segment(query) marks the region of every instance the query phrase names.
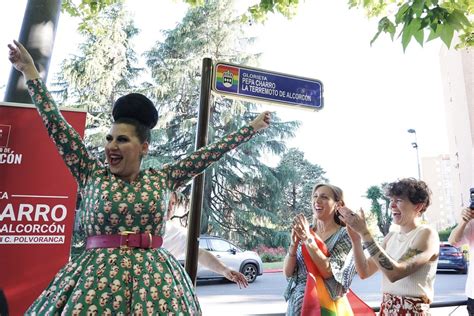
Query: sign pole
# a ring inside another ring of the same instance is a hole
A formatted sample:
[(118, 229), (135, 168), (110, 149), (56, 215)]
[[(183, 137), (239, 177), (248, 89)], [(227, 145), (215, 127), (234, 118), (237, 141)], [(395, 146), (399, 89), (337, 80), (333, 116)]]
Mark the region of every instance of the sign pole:
[[(192, 183), (191, 206), (189, 217), (188, 229), (187, 246), (185, 268), (194, 285), (196, 284), (196, 279), (199, 248), (199, 242), (201, 218), (201, 212), (203, 201), (203, 193), (204, 189), (205, 173), (202, 173), (194, 178)], [(197, 132), (195, 146), (196, 150), (207, 145), (208, 139), (208, 130), (210, 111), (211, 85), (212, 81), (212, 58), (204, 58), (202, 62), (201, 88), (200, 97), (200, 105), (198, 115), (198, 119)]]

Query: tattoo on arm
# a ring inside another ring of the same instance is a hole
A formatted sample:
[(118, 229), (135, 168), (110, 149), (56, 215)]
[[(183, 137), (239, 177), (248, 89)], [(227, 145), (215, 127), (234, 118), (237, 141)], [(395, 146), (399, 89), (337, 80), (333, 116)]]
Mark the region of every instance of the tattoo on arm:
[(381, 250), (378, 244), (374, 241), (369, 241), (367, 242), (363, 242), (363, 246), (369, 253), (371, 257), (375, 257), (378, 253), (378, 262), (382, 268), (383, 268), (387, 270), (393, 270), (394, 268), (393, 264), (384, 252), (381, 252)]
[(408, 248), (404, 255), (400, 258), (399, 262), (402, 262), (414, 257), (419, 254), (423, 252), (422, 251), (417, 249)]
[(372, 257), (376, 255), (380, 252), (379, 246), (374, 242), (376, 241), (370, 241), (368, 242), (363, 242), (363, 248), (367, 250), (370, 256)]
[(378, 257), (378, 261), (381, 267), (387, 270), (393, 270), (393, 265), (390, 260), (384, 253), (380, 253)]

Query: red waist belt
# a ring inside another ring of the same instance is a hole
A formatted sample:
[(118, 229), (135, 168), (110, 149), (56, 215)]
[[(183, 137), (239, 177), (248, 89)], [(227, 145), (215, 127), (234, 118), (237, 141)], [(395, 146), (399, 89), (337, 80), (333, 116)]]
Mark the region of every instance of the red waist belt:
[(142, 249), (158, 248), (162, 246), (163, 240), (161, 236), (154, 236), (149, 233), (138, 233), (127, 231), (125, 231), (118, 234), (110, 235), (101, 235), (91, 236), (87, 238), (86, 249), (99, 248), (144, 248)]

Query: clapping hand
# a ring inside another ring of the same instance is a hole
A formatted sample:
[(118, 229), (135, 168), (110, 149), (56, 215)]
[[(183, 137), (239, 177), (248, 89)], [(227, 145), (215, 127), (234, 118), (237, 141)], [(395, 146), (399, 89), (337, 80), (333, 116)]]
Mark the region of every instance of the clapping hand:
[(254, 129), (256, 133), (257, 132), (268, 127), (270, 127), (269, 126), (271, 122), (271, 114), (269, 111), (265, 111), (261, 113), (250, 123), (250, 127), (251, 125)]
[(296, 233), (294, 228), (292, 228), (291, 233), (291, 245), (293, 245), (297, 246), (300, 240), (300, 239)]
[(361, 208), (359, 214), (353, 211), (346, 207), (341, 207), (337, 209), (340, 214), (339, 218), (347, 225), (349, 234), (352, 239), (357, 238), (354, 233), (354, 232), (361, 236), (367, 233), (368, 231), (367, 225), (364, 212)]
[(293, 220), (293, 225), (292, 227), (294, 232), (298, 239), (304, 241), (311, 237), (310, 226), (304, 214), (298, 214)]

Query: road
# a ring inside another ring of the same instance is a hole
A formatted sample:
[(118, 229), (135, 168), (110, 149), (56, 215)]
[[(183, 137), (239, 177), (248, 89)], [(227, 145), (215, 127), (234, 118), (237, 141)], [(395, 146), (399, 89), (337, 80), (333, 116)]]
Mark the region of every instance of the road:
[[(282, 296), (287, 283), (282, 273), (265, 273), (246, 289), (240, 289), (234, 284), (226, 282), (214, 281), (198, 281), (197, 292), (204, 315), (223, 315), (227, 316), (236, 315), (250, 315), (283, 314), (286, 309), (286, 303)], [(435, 302), (455, 300), (465, 300), (464, 287), (467, 276), (448, 272), (437, 273), (435, 285)], [(353, 291), (367, 303), (371, 306), (379, 306), (381, 295), (380, 291), (381, 277), (379, 273), (366, 280), (361, 280), (356, 276), (351, 287)], [(455, 310), (454, 306), (449, 308), (438, 308), (432, 310), (433, 316), (447, 315)], [(466, 315), (465, 306), (462, 306), (450, 315), (457, 316)]]

